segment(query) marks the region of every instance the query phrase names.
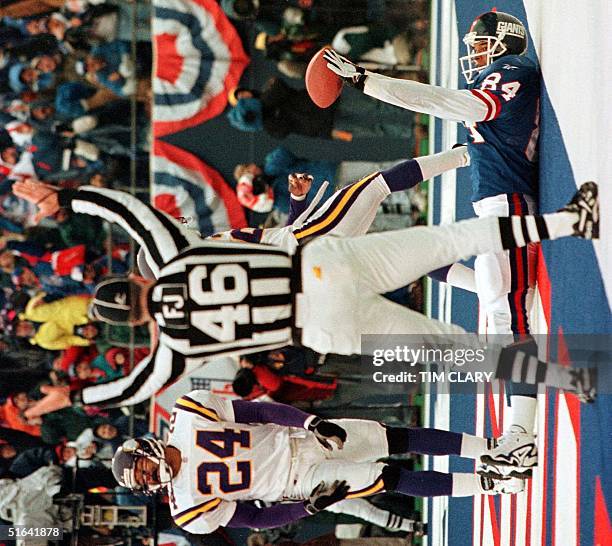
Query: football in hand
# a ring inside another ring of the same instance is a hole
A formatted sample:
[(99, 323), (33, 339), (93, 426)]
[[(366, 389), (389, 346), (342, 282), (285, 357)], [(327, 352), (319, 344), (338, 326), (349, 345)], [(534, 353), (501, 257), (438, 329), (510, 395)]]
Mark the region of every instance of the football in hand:
[(323, 57), (325, 47), (316, 53), (309, 63), (306, 72), (305, 81), (307, 92), (314, 103), (321, 108), (327, 108), (333, 104), (338, 98), (342, 91), (342, 79), (327, 67), (327, 62)]

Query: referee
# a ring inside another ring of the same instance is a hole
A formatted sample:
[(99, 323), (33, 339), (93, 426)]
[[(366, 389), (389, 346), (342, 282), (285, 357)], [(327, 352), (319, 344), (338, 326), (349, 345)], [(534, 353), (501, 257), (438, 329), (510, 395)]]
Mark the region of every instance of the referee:
[(571, 203), (562, 211), (542, 216), (526, 216), (515, 223), (512, 217), (473, 219), (443, 226), (424, 226), (351, 238), (320, 237), (299, 248), (292, 257), (282, 249), (260, 244), (204, 240), (172, 218), (125, 192), (84, 186), (78, 190), (60, 190), (30, 179), (13, 184), (15, 195), (39, 206), (35, 221), (54, 214), (61, 208), (101, 217), (120, 225), (145, 249), (156, 281), (134, 278), (105, 280), (95, 290), (92, 312), (97, 319), (114, 324), (157, 324), (160, 333), (149, 356), (142, 360), (128, 376), (73, 392), (71, 402), (66, 391), (47, 387), (49, 394), (30, 413), (39, 415), (78, 402), (85, 405), (118, 406), (137, 404), (214, 358), (273, 349), (292, 344), (307, 346), (320, 353), (361, 354), (361, 334), (414, 334), (425, 344), (454, 343), (456, 334), (463, 334), (462, 343), (482, 347), (477, 337), (456, 326), (436, 321), (385, 299), (381, 294), (409, 284), (428, 272), (478, 254), (497, 252), (542, 240), (574, 235), (585, 239), (596, 233), (598, 213), (596, 184), (585, 184)]

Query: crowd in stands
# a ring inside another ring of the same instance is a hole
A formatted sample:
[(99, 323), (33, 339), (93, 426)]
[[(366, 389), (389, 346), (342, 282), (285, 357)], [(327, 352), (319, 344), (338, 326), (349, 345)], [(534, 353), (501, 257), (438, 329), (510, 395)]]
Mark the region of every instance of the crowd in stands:
[[(116, 485), (108, 468), (113, 452), (129, 434), (129, 416), (120, 409), (70, 407), (28, 420), (23, 413), (40, 398), (43, 385), (67, 385), (75, 388), (122, 377), (148, 353), (146, 334), (134, 351), (127, 348), (130, 331), (113, 326), (112, 332), (89, 315), (93, 287), (106, 276), (135, 270), (126, 240), (119, 240), (101, 219), (61, 210), (53, 218), (37, 223), (36, 207), (12, 195), (13, 182), (29, 177), (67, 189), (85, 185), (124, 188), (131, 184), (129, 162), (136, 162), (139, 184), (147, 186), (152, 54), (150, 41), (138, 42), (132, 58), (132, 44), (119, 32), (120, 2), (101, 0), (1, 0), (0, 9), (0, 487), (14, 485), (52, 464), (61, 468), (61, 475), (39, 474), (54, 494), (83, 493)], [(332, 43), (341, 53), (391, 69), (399, 65), (426, 66), (426, 2), (414, 0), (406, 13), (406, 2), (390, 2), (383, 21), (376, 10), (386, 3), (369, 0), (336, 0), (332, 11), (319, 1), (220, 0), (221, 7), (238, 26), (252, 25), (257, 39), (247, 49), (272, 61), (280, 73), (261, 90), (242, 88), (231, 91), (228, 114), (231, 125), (243, 131), (264, 131), (281, 138), (293, 133), (321, 138), (386, 137), (412, 138), (424, 129), (412, 115), (377, 101), (364, 102), (362, 93), (349, 96), (329, 110), (318, 110), (300, 85), (285, 78), (302, 79), (308, 61), (321, 46)], [(287, 175), (298, 171), (315, 174), (314, 194), (325, 179), (331, 183), (325, 198), (336, 188), (354, 181), (353, 172), (379, 170), (383, 164), (315, 161), (298, 157), (281, 146), (249, 164), (236, 165), (233, 183), (254, 227), (285, 222), (289, 206)], [(267, 399), (312, 407), (333, 399), (339, 385), (334, 377), (318, 375), (320, 356), (300, 349), (290, 349), (246, 356), (236, 363), (235, 392), (246, 399)], [(402, 227), (423, 221), (424, 194), (413, 191), (404, 200), (387, 202), (385, 212), (395, 214)], [(131, 433), (137, 436), (148, 432), (144, 408), (139, 408)], [(398, 301), (415, 306), (414, 287), (396, 295)], [(131, 99), (136, 98), (136, 127), (130, 126)], [(424, 70), (416, 69), (406, 76), (424, 79)], [(340, 10), (344, 15), (341, 29), (336, 15)], [(131, 131), (137, 131), (136, 146), (132, 146)], [(124, 494), (123, 503), (134, 499)]]
[[(12, 0), (0, 2), (0, 436), (0, 483), (25, 495), (26, 478), (53, 464), (62, 469), (60, 477), (45, 474), (54, 493), (88, 492), (91, 488), (116, 486), (109, 469), (113, 452), (128, 435), (128, 416), (119, 410), (104, 411), (71, 407), (28, 420), (23, 413), (40, 397), (44, 384), (77, 386), (122, 377), (149, 349), (136, 350), (133, 359), (125, 345), (116, 346), (88, 313), (94, 285), (108, 275), (128, 272), (130, 265), (128, 246), (113, 242), (102, 220), (61, 210), (54, 218), (36, 223), (36, 209), (10, 192), (15, 180), (30, 178), (65, 188), (75, 188), (83, 184), (108, 187), (129, 185), (129, 161), (136, 161), (146, 180), (148, 128), (150, 123), (151, 51), (149, 42), (138, 42), (136, 63), (131, 56), (131, 43), (119, 34), (120, 3), (83, 0)], [(130, 99), (137, 98), (137, 148), (131, 147)], [(143, 435), (148, 429), (144, 421), (136, 419), (136, 429)], [(40, 511), (31, 510), (24, 517), (35, 524)], [(72, 480), (77, 466), (79, 479)], [(2, 508), (2, 517), (11, 512)]]

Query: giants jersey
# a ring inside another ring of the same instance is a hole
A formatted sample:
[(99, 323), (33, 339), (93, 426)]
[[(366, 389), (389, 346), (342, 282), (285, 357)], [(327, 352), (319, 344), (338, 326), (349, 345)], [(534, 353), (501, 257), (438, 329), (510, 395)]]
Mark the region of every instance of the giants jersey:
[(256, 500), (281, 501), (288, 482), (291, 463), (290, 428), (272, 424), (251, 425), (234, 422), (234, 414), (231, 402), (203, 391), (193, 391), (178, 399), (173, 410), (168, 444), (180, 450), (182, 457), (181, 467), (169, 490), (171, 514), (178, 525), (192, 534), (206, 534), (229, 522), (236, 508), (236, 501)]
[(487, 104), (488, 116), (483, 122), (466, 124), (470, 134), (468, 148), (471, 159), (471, 172), (473, 188), (472, 202), (499, 194), (519, 193), (534, 196), (537, 192), (537, 168), (536, 157), (539, 128), (539, 109), (540, 75), (536, 66), (528, 57), (512, 55), (502, 57), (479, 73), (475, 81), (469, 88), (473, 94)]

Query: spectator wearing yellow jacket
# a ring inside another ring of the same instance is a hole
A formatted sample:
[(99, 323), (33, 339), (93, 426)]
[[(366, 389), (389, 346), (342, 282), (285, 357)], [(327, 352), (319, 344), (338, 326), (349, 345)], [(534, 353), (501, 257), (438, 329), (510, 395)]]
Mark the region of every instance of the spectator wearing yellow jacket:
[[(43, 302), (44, 292), (41, 292), (30, 299), (23, 314), (19, 314), (21, 335), (30, 337), (30, 343), (34, 344), (49, 350), (62, 350), (72, 346), (87, 346), (93, 343), (93, 339), (98, 335), (98, 327), (91, 322), (88, 316), (88, 309), (92, 298), (88, 296), (71, 296), (48, 303)], [(27, 320), (31, 323), (29, 328), (22, 322)]]

